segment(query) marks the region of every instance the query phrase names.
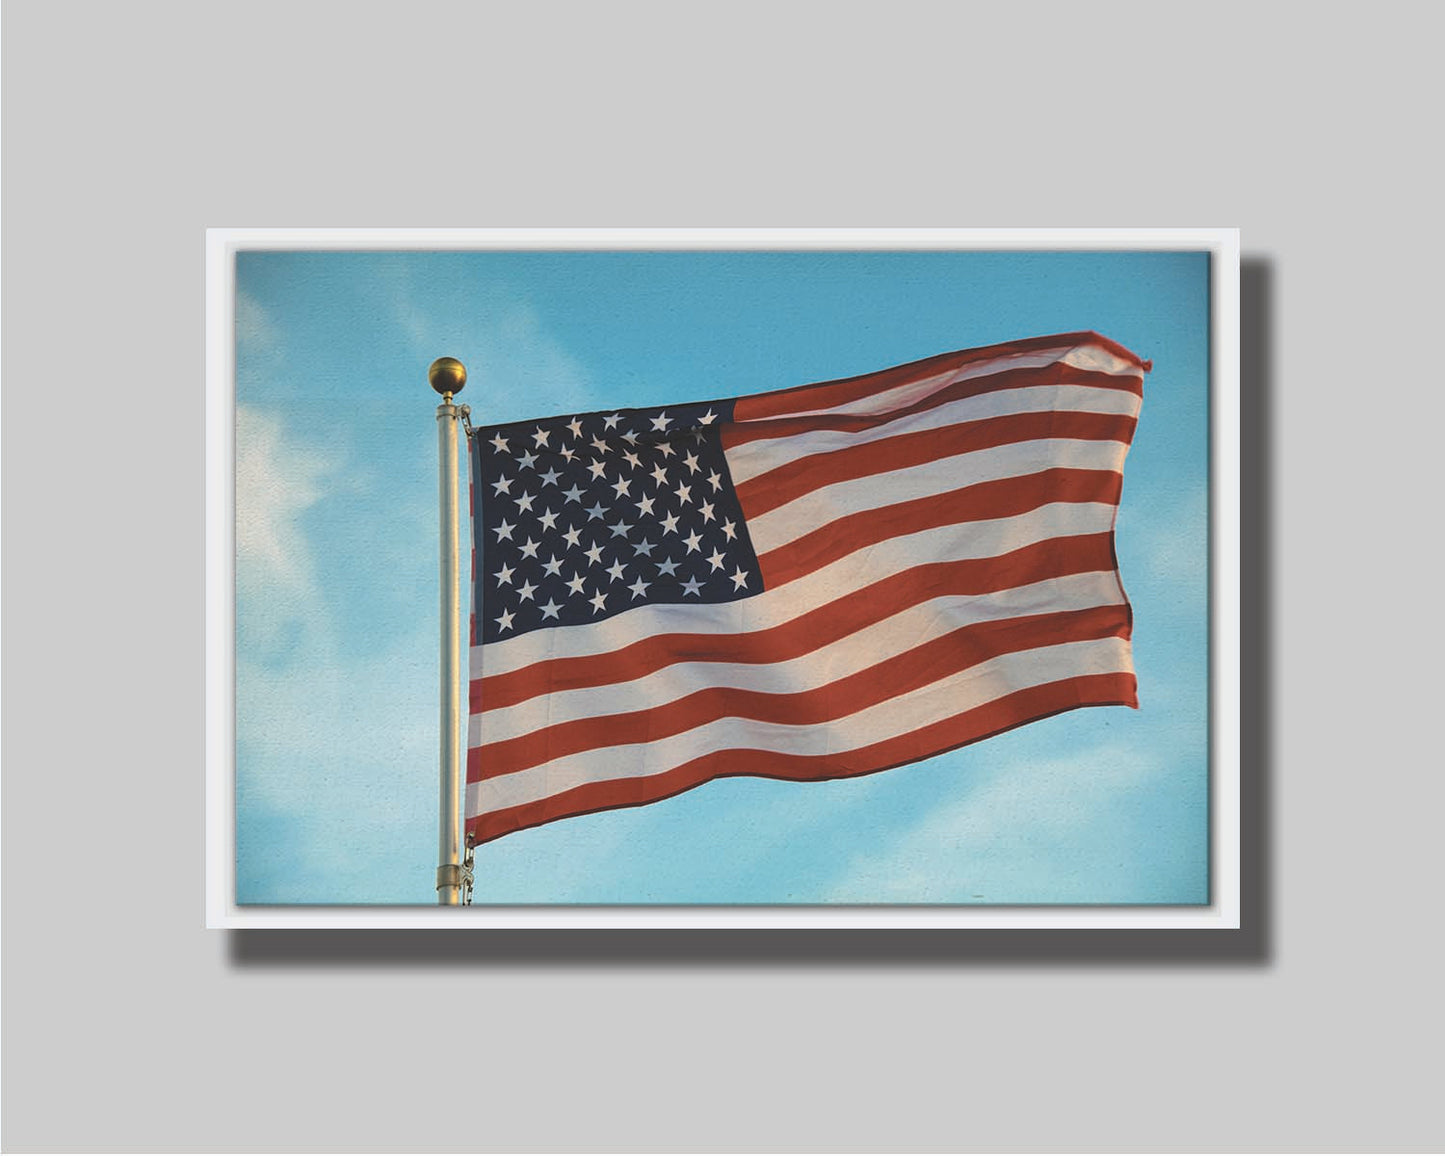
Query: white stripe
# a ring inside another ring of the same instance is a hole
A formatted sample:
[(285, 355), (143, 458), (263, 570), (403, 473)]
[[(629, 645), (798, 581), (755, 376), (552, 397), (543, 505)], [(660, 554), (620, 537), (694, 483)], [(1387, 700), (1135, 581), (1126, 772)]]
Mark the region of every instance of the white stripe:
[(483, 803), (489, 812), (538, 801), (588, 783), (658, 775), (709, 752), (729, 750), (756, 750), (808, 756), (843, 753), (903, 735), (1026, 688), (1068, 678), (1095, 674), (1132, 672), (1129, 642), (1119, 637), (1061, 644), (1003, 655), (951, 675), (932, 684), (826, 724), (788, 725), (728, 717), (655, 742), (588, 751), (467, 786), (467, 816), (474, 817)]
[(938, 495), (966, 486), (1060, 468), (1121, 472), (1128, 446), (1118, 441), (1067, 439), (1042, 439), (972, 451), (881, 474), (845, 480), (804, 494), (783, 505), (748, 519), (747, 527), (756, 555), (761, 556), (851, 514)]
[(1062, 363), (1082, 370), (1109, 374), (1119, 376), (1133, 376), (1142, 379), (1144, 374), (1143, 368), (1132, 360), (1120, 357), (1100, 344), (1086, 343), (1072, 349), (1061, 359)]
[(1107, 532), (1112, 528), (1116, 509), (1113, 503), (1053, 503), (1020, 515), (932, 528), (867, 546), (790, 583), (735, 602), (718, 604), (650, 604), (593, 624), (536, 631), (470, 648), (472, 678), (504, 674), (543, 661), (609, 653), (644, 638), (673, 633), (744, 633), (779, 625), (855, 590), (924, 562), (994, 557), (1050, 538)]
[(500, 742), (562, 723), (615, 714), (649, 710), (701, 690), (722, 687), (774, 694), (798, 693), (826, 685), (879, 664), (932, 639), (972, 623), (1122, 604), (1125, 597), (1113, 570), (1065, 576), (990, 594), (945, 596), (918, 604), (795, 658), (768, 664), (692, 661), (666, 667), (630, 681), (570, 690), (561, 690), (469, 718), (469, 746)]
[(870, 429), (855, 431), (822, 430), (747, 442), (725, 452), (733, 483), (740, 484), (778, 467), (811, 455), (846, 449), (908, 433), (941, 428), (955, 424), (1017, 414), (1062, 411), (1137, 416), (1141, 397), (1128, 391), (1095, 387), (1047, 385), (1001, 391), (962, 399), (924, 411), (881, 422)]
[[(1087, 371), (1142, 378), (1144, 372), (1137, 364), (1117, 356), (1097, 345), (1084, 344), (1060, 353), (1062, 347), (1001, 357), (924, 377), (835, 406), (793, 411), (777, 414), (771, 417), (791, 417), (827, 414), (881, 414), (909, 406), (956, 382), (986, 377), (1002, 371), (1044, 367), (1057, 364), (1069, 365)], [(800, 393), (808, 393), (806, 386)]]

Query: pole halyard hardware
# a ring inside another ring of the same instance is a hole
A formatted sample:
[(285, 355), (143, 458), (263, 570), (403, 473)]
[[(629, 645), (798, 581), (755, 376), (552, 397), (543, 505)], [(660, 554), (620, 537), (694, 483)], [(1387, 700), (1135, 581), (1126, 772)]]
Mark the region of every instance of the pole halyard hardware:
[[(469, 834), (466, 840), (465, 856), (461, 866), (461, 905), (471, 906), (472, 902), (474, 883), (475, 843), (474, 836)], [(463, 430), (469, 447), (474, 437), (475, 431), (470, 419), (470, 406), (464, 404), (457, 407)]]
[[(465, 856), (462, 865), (461, 885), (462, 889), (462, 905), (471, 906), (474, 886), (475, 837), (469, 834), (466, 840)], [(470, 419), (470, 406), (463, 404), (457, 408), (469, 446), (474, 437), (475, 431)]]

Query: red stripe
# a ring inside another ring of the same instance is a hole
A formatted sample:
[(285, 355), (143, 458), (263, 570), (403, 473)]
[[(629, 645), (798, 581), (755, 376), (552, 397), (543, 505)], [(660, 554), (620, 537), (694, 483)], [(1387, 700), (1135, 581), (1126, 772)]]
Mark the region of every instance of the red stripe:
[(872, 442), (794, 459), (736, 487), (737, 496), (748, 518), (754, 518), (829, 485), (902, 470), (990, 448), (1049, 438), (1130, 443), (1137, 423), (1131, 416), (1067, 411), (1048, 411), (1003, 416), (934, 429), (916, 431)]
[(470, 685), (470, 714), (501, 709), (541, 695), (637, 679), (678, 662), (702, 661), (741, 664), (769, 664), (799, 657), (915, 605), (938, 597), (991, 593), (1063, 576), (1117, 569), (1111, 532), (1055, 538), (994, 557), (925, 563), (863, 587), (775, 627), (746, 634), (678, 633), (646, 637), (610, 653), (542, 661), (517, 670), (473, 680)]
[(775, 417), (812, 409), (832, 408), (911, 381), (980, 362), (1021, 353), (1058, 349), (1062, 355), (1081, 345), (1096, 345), (1149, 371), (1151, 364), (1116, 343), (1093, 332), (1087, 331), (1028, 339), (948, 353), (865, 375), (794, 387), (738, 399), (734, 409), (733, 420), (739, 422)]
[(1122, 490), (1122, 476), (1119, 472), (1056, 468), (1030, 475), (986, 481), (940, 494), (929, 495), (873, 510), (855, 511), (764, 554), (758, 558), (765, 589), (776, 589), (856, 551), (892, 538), (944, 526), (1020, 515), (1054, 502), (1118, 504)]
[(1076, 677), (1022, 690), (913, 732), (851, 751), (819, 755), (801, 755), (742, 749), (714, 751), (659, 775), (587, 784), (545, 799), (468, 819), (467, 830), (480, 843), (561, 818), (656, 802), (718, 778), (743, 775), (797, 781), (816, 781), (874, 773), (931, 757), (1028, 723), (1080, 707), (1115, 705), (1138, 707), (1135, 675), (1115, 673)]
[(968, 379), (945, 386), (907, 406), (877, 414), (821, 414), (729, 423), (721, 427), (724, 450), (753, 442), (821, 431), (856, 432), (870, 430), (881, 424), (930, 410), (956, 401), (1006, 390), (1058, 386), (1076, 386), (1111, 389), (1142, 396), (1142, 377), (1122, 376), (1089, 371), (1065, 365), (1007, 370), (985, 377)]
[(1130, 616), (1122, 604), (966, 624), (865, 669), (809, 690), (783, 693), (725, 686), (707, 687), (663, 705), (558, 723), (531, 733), (474, 748), (479, 772), (468, 781), (487, 780), (586, 751), (663, 740), (725, 717), (788, 725), (820, 725), (844, 718), (1005, 654), (1071, 642), (1130, 635)]

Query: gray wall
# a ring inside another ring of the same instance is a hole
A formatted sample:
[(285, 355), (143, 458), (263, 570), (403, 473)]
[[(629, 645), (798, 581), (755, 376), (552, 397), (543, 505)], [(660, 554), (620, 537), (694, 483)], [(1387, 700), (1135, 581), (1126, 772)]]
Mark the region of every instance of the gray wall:
[[(1438, 73), (1427, 6), (1375, 4), (1355, 23), (1281, 6), (921, 7), (611, 5), (540, 12), (518, 4), (42, 4), (11, 0), (4, 25), (4, 1147), (11, 1151), (604, 1149), (1435, 1149), (1445, 1137), (1425, 1098), (1438, 1085), (1440, 759), (1435, 739), (1439, 509), (1439, 344)], [(202, 930), (203, 229), (209, 225), (1240, 225), (1245, 249), (1247, 930), (1238, 935), (271, 933)], [(459, 1072), (439, 1094), (444, 1054)]]

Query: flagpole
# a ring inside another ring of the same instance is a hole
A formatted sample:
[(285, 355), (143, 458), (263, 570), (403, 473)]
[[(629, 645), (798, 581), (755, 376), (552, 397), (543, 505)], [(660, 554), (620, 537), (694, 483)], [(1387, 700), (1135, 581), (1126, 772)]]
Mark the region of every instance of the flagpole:
[(466, 384), (466, 369), (459, 360), (445, 356), (434, 361), (427, 372), (430, 385), (443, 398), (436, 411), (439, 445), (440, 562), (440, 734), (439, 861), (436, 886), (439, 905), (460, 905), (463, 880), (461, 861), (461, 752), (459, 738), (461, 723), (461, 658), (459, 592), (460, 577), (458, 515), (458, 419), (462, 409), (453, 404), (453, 398)]

